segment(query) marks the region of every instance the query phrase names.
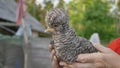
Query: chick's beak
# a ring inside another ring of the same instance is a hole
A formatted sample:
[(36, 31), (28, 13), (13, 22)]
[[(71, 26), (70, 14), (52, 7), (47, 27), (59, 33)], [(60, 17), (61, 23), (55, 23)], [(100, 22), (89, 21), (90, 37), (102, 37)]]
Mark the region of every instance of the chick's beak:
[(54, 31), (54, 29), (49, 27), (43, 32), (53, 33)]

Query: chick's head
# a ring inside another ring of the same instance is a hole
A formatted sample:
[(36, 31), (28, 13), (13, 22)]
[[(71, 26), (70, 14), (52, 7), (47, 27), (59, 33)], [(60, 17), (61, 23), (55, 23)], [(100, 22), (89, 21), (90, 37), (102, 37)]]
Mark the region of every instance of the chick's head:
[(57, 9), (53, 9), (47, 12), (45, 19), (47, 26), (46, 32), (55, 32), (62, 31), (65, 27), (65, 25), (68, 25), (68, 20), (69, 22), (68, 17), (68, 16), (66, 12), (63, 8), (55, 8)]

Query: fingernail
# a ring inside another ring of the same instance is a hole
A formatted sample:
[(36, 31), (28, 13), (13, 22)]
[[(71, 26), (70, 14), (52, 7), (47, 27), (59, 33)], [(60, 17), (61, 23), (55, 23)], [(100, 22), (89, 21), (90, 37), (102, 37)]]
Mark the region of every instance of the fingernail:
[(54, 56), (54, 60), (57, 60), (56, 56)]
[(64, 62), (60, 62), (59, 64), (63, 66), (66, 65), (68, 65)]

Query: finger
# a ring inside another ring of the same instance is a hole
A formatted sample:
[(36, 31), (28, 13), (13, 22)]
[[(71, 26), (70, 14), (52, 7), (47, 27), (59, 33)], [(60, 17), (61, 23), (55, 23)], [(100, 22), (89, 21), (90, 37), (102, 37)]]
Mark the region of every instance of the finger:
[(51, 59), (52, 61), (55, 55), (55, 51), (53, 49), (50, 54)]
[(71, 68), (69, 67), (62, 67), (65, 68)]
[(73, 68), (72, 65), (70, 65), (64, 62), (61, 62), (58, 64), (64, 68)]
[(73, 68), (72, 65), (68, 64), (64, 62), (60, 62), (60, 66), (61, 66), (65, 68)]
[(93, 68), (93, 63), (74, 63), (70, 65), (66, 64), (65, 62), (61, 62), (60, 65), (65, 66), (62, 68)]
[(59, 62), (60, 66), (68, 66), (68, 64), (64, 62), (60, 62), (60, 64)]
[(52, 45), (49, 45), (48, 47), (50, 52), (54, 49)]
[(58, 61), (56, 57), (54, 55), (53, 59), (53, 63), (52, 61), (53, 67), (54, 68), (59, 68)]
[(74, 63), (70, 65), (67, 65), (63, 63), (65, 66), (62, 68), (93, 68), (94, 66), (94, 64), (92, 63)]
[(103, 53), (110, 53), (111, 52), (110, 49), (98, 44), (93, 44), (94, 47), (99, 51)]
[(74, 68), (94, 68), (94, 63), (74, 63), (69, 67)]
[(71, 66), (71, 68), (108, 68), (105, 63), (73, 63)]
[(103, 60), (102, 55), (101, 53), (92, 53), (90, 54), (81, 54), (77, 56), (79, 57), (75, 60), (78, 62), (85, 63), (93, 63), (97, 61), (102, 61)]

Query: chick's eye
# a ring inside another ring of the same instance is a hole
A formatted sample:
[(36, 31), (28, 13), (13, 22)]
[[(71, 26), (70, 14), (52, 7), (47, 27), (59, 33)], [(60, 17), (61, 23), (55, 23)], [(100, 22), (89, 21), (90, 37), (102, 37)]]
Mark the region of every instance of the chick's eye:
[(57, 27), (57, 24), (54, 24), (54, 27)]

